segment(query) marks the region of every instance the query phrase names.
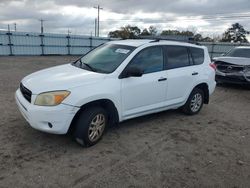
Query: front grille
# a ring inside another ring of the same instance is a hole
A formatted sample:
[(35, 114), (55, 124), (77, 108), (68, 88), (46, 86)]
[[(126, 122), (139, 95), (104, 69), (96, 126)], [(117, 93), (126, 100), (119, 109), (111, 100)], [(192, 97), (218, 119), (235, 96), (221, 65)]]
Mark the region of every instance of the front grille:
[(31, 102), (31, 100), (32, 92), (28, 89), (25, 87), (24, 86), (21, 82), (20, 85), (20, 90), (22, 94), (27, 101)]
[(244, 70), (244, 66), (240, 65), (236, 65), (228, 63), (222, 62), (216, 62), (217, 70), (221, 71), (219, 72), (228, 73), (233, 73), (240, 72)]

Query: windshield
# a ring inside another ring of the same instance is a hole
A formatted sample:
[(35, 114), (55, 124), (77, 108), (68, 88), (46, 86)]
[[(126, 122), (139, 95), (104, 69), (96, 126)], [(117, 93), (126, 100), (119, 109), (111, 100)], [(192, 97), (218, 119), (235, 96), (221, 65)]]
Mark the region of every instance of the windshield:
[(250, 58), (250, 49), (244, 48), (238, 48), (234, 49), (227, 54), (226, 55), (226, 56), (233, 57), (237, 57)]
[(109, 44), (105, 44), (88, 53), (84, 56), (79, 59), (75, 64), (77, 66), (91, 71), (103, 73), (110, 73), (116, 70), (116, 69), (131, 53), (135, 48), (135, 47), (123, 45)]

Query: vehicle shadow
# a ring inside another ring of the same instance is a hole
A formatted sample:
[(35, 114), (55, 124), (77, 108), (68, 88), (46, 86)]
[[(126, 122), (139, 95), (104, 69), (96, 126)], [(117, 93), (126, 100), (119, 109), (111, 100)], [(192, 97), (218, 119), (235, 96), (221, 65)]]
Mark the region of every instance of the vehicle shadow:
[(142, 116), (127, 120), (112, 126), (110, 126), (108, 131), (123, 129), (125, 129), (129, 127), (131, 128), (136, 126), (136, 129), (138, 125), (139, 126), (142, 128), (143, 127), (148, 125), (146, 124), (154, 124), (161, 123), (161, 122), (169, 120), (170, 116), (171, 117), (175, 119), (178, 118), (182, 118), (186, 116), (181, 112), (181, 109), (177, 109), (175, 110), (168, 110), (160, 112)]
[[(16, 140), (12, 147), (16, 149), (16, 151), (27, 150), (31, 151), (35, 153), (39, 153), (42, 151), (46, 151), (46, 153), (50, 153), (51, 151), (55, 152), (56, 151), (60, 153), (64, 153), (68, 150), (72, 150), (77, 151), (87, 147), (82, 147), (73, 140), (72, 134), (61, 135), (57, 135), (45, 133), (34, 129), (29, 126), (27, 122), (25, 122), (21, 117), (18, 121), (12, 122), (14, 128), (8, 133), (17, 139)], [(125, 132), (133, 132), (139, 129), (143, 130), (145, 128), (153, 128), (153, 127), (157, 128), (157, 126), (171, 119), (182, 118), (186, 117), (178, 110), (169, 110), (161, 112), (130, 119), (112, 126), (108, 127), (104, 136), (102, 140), (108, 139), (108, 137), (114, 133), (121, 135)], [(96, 145), (101, 145), (102, 141)]]

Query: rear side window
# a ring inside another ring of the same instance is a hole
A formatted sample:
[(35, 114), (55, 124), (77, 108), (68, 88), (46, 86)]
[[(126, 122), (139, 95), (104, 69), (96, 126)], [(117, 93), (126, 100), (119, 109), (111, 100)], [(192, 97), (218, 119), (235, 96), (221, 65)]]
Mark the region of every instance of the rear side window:
[(190, 65), (189, 61), (189, 57), (188, 50), (186, 47), (178, 46), (167, 46), (166, 49), (166, 57), (167, 61), (166, 66), (167, 69), (171, 69), (185, 67)]
[(190, 50), (191, 56), (193, 60), (193, 64), (196, 65), (198, 65), (203, 64), (204, 60), (204, 50), (200, 48), (191, 47), (189, 48)]

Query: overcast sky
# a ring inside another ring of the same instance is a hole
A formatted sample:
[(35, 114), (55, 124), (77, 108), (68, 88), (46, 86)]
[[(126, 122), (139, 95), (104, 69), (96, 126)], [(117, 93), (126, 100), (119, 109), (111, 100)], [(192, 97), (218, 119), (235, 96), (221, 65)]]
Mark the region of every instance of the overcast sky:
[(14, 23), (17, 23), (17, 31), (25, 31), (40, 32), (39, 18), (45, 19), (45, 32), (60, 33), (67, 33), (68, 29), (74, 34), (82, 34), (89, 35), (92, 31), (94, 34), (94, 21), (97, 16), (97, 10), (92, 7), (99, 5), (104, 8), (101, 12), (100, 27), (102, 36), (107, 36), (108, 32), (119, 28), (128, 24), (138, 26), (142, 29), (153, 25), (160, 31), (166, 29), (192, 30), (203, 34), (212, 36), (220, 34), (228, 28), (232, 23), (239, 22), (248, 30), (250, 30), (250, 0), (160, 0), (72, 0), (0, 0), (0, 29), (6, 29), (8, 23), (14, 30)]

